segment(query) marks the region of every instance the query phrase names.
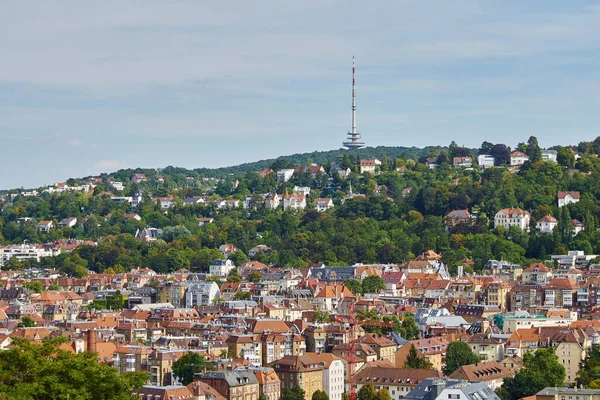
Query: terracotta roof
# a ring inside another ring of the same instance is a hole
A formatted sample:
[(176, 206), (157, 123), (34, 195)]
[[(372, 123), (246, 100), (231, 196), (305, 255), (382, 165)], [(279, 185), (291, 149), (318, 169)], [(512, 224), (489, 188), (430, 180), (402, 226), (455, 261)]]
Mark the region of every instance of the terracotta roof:
[(578, 191), (562, 191), (558, 192), (558, 199), (563, 199), (568, 195), (569, 195), (575, 199), (580, 199), (580, 192)]
[(485, 363), (479, 363), (467, 365), (463, 365), (449, 376), (449, 378), (473, 381), (486, 381), (504, 378), (513, 374), (512, 372), (504, 367), (496, 361), (489, 361)]

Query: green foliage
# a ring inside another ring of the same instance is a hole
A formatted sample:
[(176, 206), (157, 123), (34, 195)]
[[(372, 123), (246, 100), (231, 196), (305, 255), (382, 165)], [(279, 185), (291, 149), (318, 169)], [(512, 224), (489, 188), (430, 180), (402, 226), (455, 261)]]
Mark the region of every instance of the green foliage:
[(380, 276), (372, 275), (374, 276), (369, 276), (363, 279), (362, 284), (362, 293), (379, 293), (380, 290), (385, 290), (386, 286), (384, 280)]
[(33, 344), (23, 339), (15, 338), (11, 349), (0, 352), (0, 392), (5, 398), (12, 399), (32, 400), (41, 399), (79, 399), (102, 400), (110, 399), (121, 400), (131, 400), (133, 390), (145, 384), (148, 376), (142, 373), (128, 373), (120, 374), (117, 369), (97, 361), (97, 354), (90, 352), (86, 352), (75, 354), (59, 349), (60, 344), (67, 342), (66, 338), (49, 339), (40, 344)]
[(292, 389), (288, 388), (285, 388), (281, 390), (281, 395), (280, 400), (305, 400), (305, 391), (299, 387), (295, 385)]
[(530, 351), (523, 356), (523, 368), (512, 377), (508, 377), (504, 378), (502, 388), (496, 392), (504, 400), (517, 400), (521, 398), (533, 395), (546, 387), (559, 387), (563, 385), (565, 378), (565, 368), (558, 362), (558, 358), (554, 353), (554, 348), (538, 349), (533, 355)]
[(32, 281), (30, 282), (25, 282), (23, 283), (23, 287), (36, 293), (39, 293), (43, 291), (45, 289), (40, 281)]
[(366, 384), (368, 385), (363, 385), (357, 394), (357, 400), (391, 400), (388, 390), (382, 389), (377, 392), (372, 384)]
[(320, 390), (316, 390), (313, 394), (311, 398), (311, 400), (329, 400), (329, 396), (325, 392)]
[(247, 291), (243, 291), (239, 292), (236, 292), (233, 297), (234, 300), (251, 300), (252, 298), (252, 293)]
[(451, 375), (455, 371), (462, 366), (476, 363), (479, 361), (479, 357), (474, 354), (468, 344), (464, 342), (460, 341), (454, 341), (449, 344), (447, 348), (446, 355), (446, 364), (443, 370), (445, 375)]
[(22, 317), (20, 322), (17, 325), (17, 327), (35, 327), (36, 325), (35, 321), (29, 316), (25, 316), (23, 317)]
[(248, 281), (255, 283), (256, 283), (260, 282), (261, 276), (258, 272), (252, 271), (247, 277)]
[(358, 295), (362, 294), (362, 284), (360, 280), (354, 279), (346, 279), (344, 282), (344, 286), (351, 290), (353, 294)]
[(197, 353), (189, 352), (174, 362), (172, 368), (174, 376), (185, 386), (193, 381), (193, 376), (195, 373), (199, 373), (206, 369), (206, 370), (210, 370), (214, 369), (213, 364), (206, 361), (204, 357), (201, 356)]
[(426, 369), (428, 370), (433, 369), (432, 363), (428, 361), (425, 357), (420, 357), (415, 347), (411, 345), (410, 349), (403, 367), (405, 368)]
[(598, 389), (600, 386), (600, 345), (593, 345), (587, 352), (585, 359), (581, 362), (576, 381), (577, 386), (583, 385), (585, 387)]
[(318, 323), (323, 323), (328, 322), (330, 321), (330, 317), (328, 312), (324, 312), (320, 310), (317, 310), (313, 312), (313, 320)]

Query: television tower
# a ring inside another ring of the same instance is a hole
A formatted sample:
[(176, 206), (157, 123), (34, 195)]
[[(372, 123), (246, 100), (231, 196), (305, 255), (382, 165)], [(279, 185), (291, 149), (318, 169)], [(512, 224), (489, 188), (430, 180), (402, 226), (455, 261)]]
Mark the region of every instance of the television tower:
[(361, 136), (359, 132), (357, 132), (356, 125), (356, 105), (355, 82), (355, 60), (353, 55), (352, 64), (352, 122), (351, 131), (347, 133), (347, 141), (343, 141), (343, 146), (350, 150), (355, 149), (359, 149), (365, 146), (365, 143), (361, 140)]

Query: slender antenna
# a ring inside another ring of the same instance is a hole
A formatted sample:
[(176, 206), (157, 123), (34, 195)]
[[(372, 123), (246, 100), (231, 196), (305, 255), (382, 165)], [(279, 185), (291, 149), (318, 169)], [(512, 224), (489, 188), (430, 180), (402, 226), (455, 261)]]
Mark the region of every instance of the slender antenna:
[(365, 146), (365, 143), (361, 141), (361, 134), (357, 131), (356, 122), (356, 95), (355, 88), (356, 82), (355, 75), (356, 71), (355, 66), (355, 59), (353, 55), (352, 62), (352, 108), (351, 106), (352, 113), (351, 130), (347, 134), (347, 141), (343, 142), (343, 146), (349, 149), (359, 149)]

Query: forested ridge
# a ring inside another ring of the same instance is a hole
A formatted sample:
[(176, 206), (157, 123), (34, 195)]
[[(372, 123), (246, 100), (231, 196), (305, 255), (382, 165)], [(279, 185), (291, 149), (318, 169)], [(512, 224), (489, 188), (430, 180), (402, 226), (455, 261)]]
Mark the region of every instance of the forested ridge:
[[(86, 270), (118, 272), (137, 267), (148, 267), (164, 273), (186, 268), (192, 271), (206, 271), (209, 263), (220, 256), (218, 246), (232, 242), (239, 250), (231, 256), (237, 264), (246, 260), (250, 249), (260, 244), (269, 246), (273, 251), (255, 256), (257, 260), (286, 267), (303, 267), (313, 263), (344, 265), (356, 263), (402, 263), (429, 249), (439, 252), (453, 271), (462, 259), (472, 259), (477, 270), (490, 258), (525, 264), (573, 249), (600, 254), (600, 233), (597, 229), (600, 215), (600, 139), (572, 146), (554, 147), (558, 152), (558, 162), (542, 161), (536, 138), (514, 147), (529, 154), (530, 161), (517, 168), (506, 165), (512, 149), (504, 144), (482, 143), (480, 150), (466, 149), (456, 145), (424, 149), (386, 148), (365, 149), (359, 153), (340, 151), (298, 155), (208, 172), (171, 167), (158, 170), (122, 170), (102, 177), (92, 192), (41, 193), (37, 196), (6, 197), (0, 216), (0, 243), (42, 243), (64, 238), (72, 238), (98, 241), (98, 247), (83, 246), (68, 254), (42, 259), (41, 266), (58, 268), (74, 276), (84, 275)], [(270, 210), (260, 205), (261, 194), (292, 192), (295, 186), (309, 186), (311, 190), (306, 210), (299, 212)], [(493, 227), (493, 219), (497, 211), (509, 207), (519, 207), (532, 213), (530, 232)], [(497, 166), (483, 170), (476, 165), (471, 168), (452, 167), (452, 157), (492, 153)], [(444, 215), (455, 209), (467, 209), (477, 216), (475, 223), (459, 225), (447, 230), (444, 224)], [(313, 163), (324, 166), (324, 173), (311, 174), (310, 169), (300, 168), (288, 182), (278, 181), (275, 172), (259, 174), (260, 170), (303, 167)], [(45, 234), (36, 230), (35, 221), (48, 220), (59, 221), (70, 216), (79, 220), (73, 228), (56, 228)], [(136, 231), (149, 226), (165, 230), (161, 239), (150, 243), (134, 238)], [(256, 200), (250, 209), (218, 207), (216, 199), (245, 199), (250, 196)], [(566, 207), (557, 208), (558, 191), (580, 191), (582, 200)], [(550, 214), (559, 221), (553, 234), (538, 232), (535, 227), (536, 220)], [(359, 159), (376, 157), (383, 162), (375, 174), (359, 174)], [(130, 196), (141, 190), (145, 200), (136, 207), (116, 203), (110, 196)], [(331, 196), (336, 207), (323, 213), (316, 212), (312, 206), (313, 199)], [(330, 169), (332, 161), (353, 172), (345, 180)], [(184, 205), (183, 200), (192, 196), (207, 196), (206, 204)], [(572, 218), (583, 222), (585, 230), (574, 236), (570, 233)], [(157, 198), (167, 196), (173, 199), (174, 205), (167, 210), (161, 208)], [(145, 174), (147, 182), (131, 183), (132, 173)], [(111, 180), (123, 181), (125, 190), (117, 192), (110, 184)], [(425, 163), (426, 158), (438, 160), (439, 168), (430, 170)], [(200, 226), (198, 218), (214, 217), (214, 222)], [(68, 185), (82, 184), (84, 180), (70, 179)], [(33, 222), (20, 223), (19, 218), (31, 217)], [(13, 261), (8, 268), (24, 267)], [(142, 220), (130, 218), (136, 212)], [(354, 197), (349, 196), (351, 186)]]

